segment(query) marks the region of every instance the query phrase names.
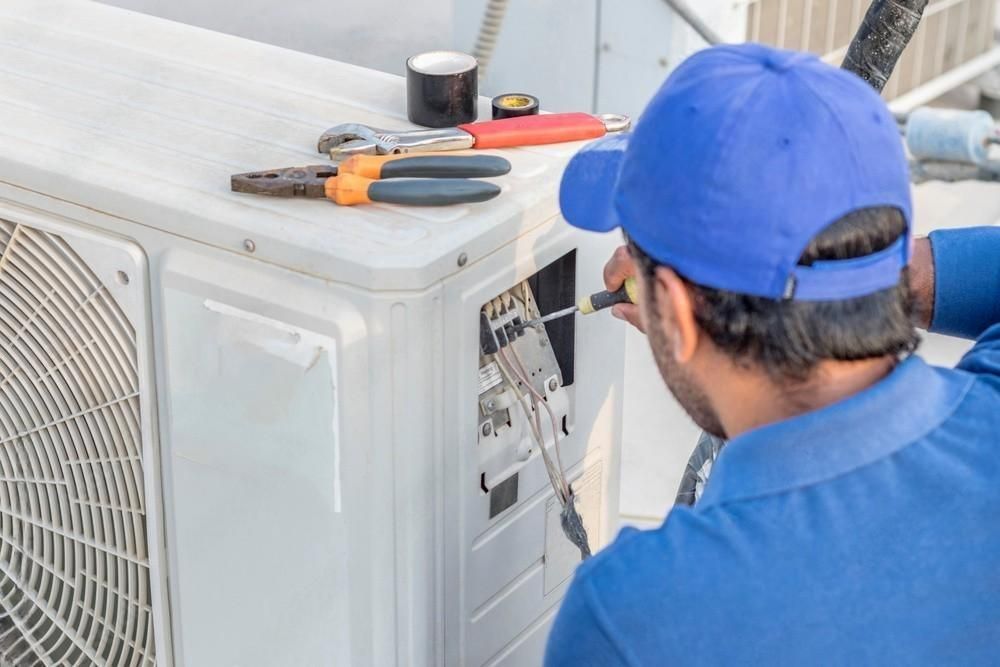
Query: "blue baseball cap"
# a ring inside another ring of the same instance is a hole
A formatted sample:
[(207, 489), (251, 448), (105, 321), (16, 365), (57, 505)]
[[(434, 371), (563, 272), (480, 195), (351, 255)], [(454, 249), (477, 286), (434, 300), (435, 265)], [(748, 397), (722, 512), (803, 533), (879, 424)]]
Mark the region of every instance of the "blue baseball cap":
[[(563, 215), (574, 226), (601, 233), (620, 228), (652, 259), (703, 286), (766, 298), (826, 301), (859, 297), (896, 286), (910, 257), (912, 208), (908, 164), (895, 119), (877, 93), (858, 76), (823, 63), (814, 56), (752, 44), (718, 46), (692, 55), (668, 78), (630, 134), (612, 135), (587, 146), (573, 158), (565, 173), (560, 196)], [(797, 264), (811, 240), (832, 223), (853, 212), (872, 207), (897, 207), (906, 220), (908, 233), (888, 249), (859, 259), (817, 262), (808, 268)]]

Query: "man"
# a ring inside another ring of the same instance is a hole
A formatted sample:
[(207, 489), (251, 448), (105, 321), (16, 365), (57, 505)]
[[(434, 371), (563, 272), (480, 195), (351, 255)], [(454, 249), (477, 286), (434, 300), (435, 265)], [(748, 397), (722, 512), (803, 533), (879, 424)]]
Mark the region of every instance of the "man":
[[(567, 169), (562, 197), (565, 216), (575, 226), (599, 232), (622, 227), (629, 244), (606, 267), (606, 286), (615, 290), (628, 275), (637, 275), (643, 297), (638, 308), (619, 307), (615, 314), (645, 329), (662, 375), (676, 398), (702, 429), (728, 440), (696, 505), (675, 509), (657, 531), (624, 530), (613, 545), (581, 565), (552, 630), (546, 665), (995, 665), (1000, 658), (1000, 313), (1000, 228), (947, 231), (913, 243), (911, 202), (906, 160), (893, 116), (864, 81), (809, 56), (746, 44), (705, 50), (684, 63), (657, 94), (631, 137), (610, 138), (585, 149)], [(980, 341), (956, 369), (935, 369), (911, 354), (919, 342), (913, 323)]]

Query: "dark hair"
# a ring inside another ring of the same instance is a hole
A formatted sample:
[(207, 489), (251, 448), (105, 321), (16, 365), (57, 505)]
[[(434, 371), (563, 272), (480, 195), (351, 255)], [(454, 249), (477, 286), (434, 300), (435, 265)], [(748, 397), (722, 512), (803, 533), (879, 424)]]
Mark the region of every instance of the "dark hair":
[[(892, 355), (899, 357), (913, 352), (919, 344), (919, 337), (912, 322), (912, 309), (907, 273), (905, 269), (897, 286), (866, 296), (839, 301), (815, 302), (761, 298), (697, 285), (682, 276), (692, 293), (697, 324), (721, 350), (739, 362), (757, 365), (776, 380), (805, 381), (822, 360), (854, 361)], [(829, 226), (811, 242), (799, 260), (799, 265), (808, 266), (817, 261), (858, 258), (883, 250), (904, 235), (906, 222), (897, 208), (867, 208), (850, 214)], [(630, 250), (647, 276), (654, 275), (658, 264), (630, 240)], [(650, 305), (655, 309), (655, 300), (650, 299)]]

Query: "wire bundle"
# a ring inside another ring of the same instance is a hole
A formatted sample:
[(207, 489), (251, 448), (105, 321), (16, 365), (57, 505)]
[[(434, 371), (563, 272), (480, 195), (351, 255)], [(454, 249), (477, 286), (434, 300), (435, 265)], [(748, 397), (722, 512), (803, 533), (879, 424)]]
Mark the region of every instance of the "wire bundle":
[[(587, 533), (576, 507), (574, 493), (567, 479), (561, 453), (558, 421), (546, 398), (533, 386), (523, 360), (514, 345), (500, 347), (494, 357), (506, 383), (514, 393), (528, 423), (533, 438), (539, 448), (551, 485), (562, 508), (561, 517), (561, 526), (567, 538), (579, 548), (584, 559), (591, 555)], [(553, 438), (552, 448), (554, 456), (545, 445), (540, 413), (543, 409), (549, 417)], [(528, 283), (521, 283), (521, 297), (525, 310), (524, 315), (528, 318), (531, 295)], [(524, 387), (523, 393), (519, 387)]]

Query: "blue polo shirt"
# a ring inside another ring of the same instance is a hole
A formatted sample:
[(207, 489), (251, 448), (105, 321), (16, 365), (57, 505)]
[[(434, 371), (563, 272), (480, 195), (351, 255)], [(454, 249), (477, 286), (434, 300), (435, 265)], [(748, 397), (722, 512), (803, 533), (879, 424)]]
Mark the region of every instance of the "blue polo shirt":
[(936, 266), (935, 330), (979, 340), (956, 369), (936, 368), (913, 356), (877, 385), (836, 405), (741, 435), (725, 448), (696, 507), (674, 509), (659, 530), (624, 530), (614, 544), (580, 566), (552, 630), (546, 661), (547, 666), (772, 665), (1000, 665), (1000, 228), (937, 232), (931, 237)]

